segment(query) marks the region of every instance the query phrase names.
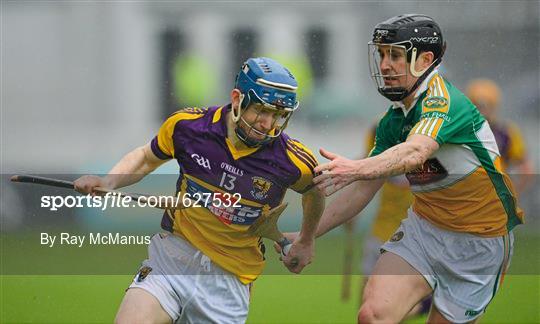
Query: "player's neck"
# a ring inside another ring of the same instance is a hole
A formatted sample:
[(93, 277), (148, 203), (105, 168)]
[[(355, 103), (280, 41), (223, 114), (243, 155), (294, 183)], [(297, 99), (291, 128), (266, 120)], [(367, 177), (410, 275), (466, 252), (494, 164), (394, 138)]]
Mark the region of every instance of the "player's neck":
[(411, 93), (405, 98), (402, 100), (402, 104), (403, 104), (406, 111), (408, 111), (413, 108), (412, 107), (418, 97), (417, 95), (418, 89), (417, 89)]
[(412, 108), (411, 106), (414, 100), (415, 100), (414, 95), (415, 94), (410, 94), (412, 95), (407, 96), (402, 102), (404, 106), (407, 111), (411, 109)]

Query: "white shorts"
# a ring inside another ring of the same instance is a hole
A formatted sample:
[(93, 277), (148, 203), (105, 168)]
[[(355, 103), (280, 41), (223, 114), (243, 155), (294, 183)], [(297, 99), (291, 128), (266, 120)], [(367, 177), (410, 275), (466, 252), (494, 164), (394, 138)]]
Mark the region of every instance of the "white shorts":
[(143, 262), (139, 271), (129, 288), (142, 288), (157, 298), (163, 308), (176, 323), (245, 323), (248, 314), (250, 291), (250, 285), (243, 285), (236, 276), (226, 271), (212, 262), (207, 256), (180, 237), (167, 233), (161, 233), (153, 236), (148, 249), (149, 253), (149, 258)]
[(492, 238), (485, 238), (466, 233), (453, 232), (439, 228), (417, 215), (409, 208), (408, 216), (401, 224), (390, 240), (384, 244), (382, 248), (400, 256), (410, 264), (423, 275), (433, 290), (433, 297), (435, 306), (447, 320), (456, 323), (462, 323), (472, 321), (483, 313), (497, 291), (507, 269), (512, 255), (513, 239), (513, 234)]

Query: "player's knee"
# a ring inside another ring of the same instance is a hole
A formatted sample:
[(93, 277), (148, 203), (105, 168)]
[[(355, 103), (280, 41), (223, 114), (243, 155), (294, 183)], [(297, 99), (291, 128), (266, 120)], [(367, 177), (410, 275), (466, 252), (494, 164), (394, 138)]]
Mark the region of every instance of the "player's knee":
[(372, 303), (366, 302), (368, 303), (363, 303), (358, 313), (357, 321), (362, 324), (378, 322), (385, 322), (385, 314), (384, 310), (380, 307), (378, 307)]

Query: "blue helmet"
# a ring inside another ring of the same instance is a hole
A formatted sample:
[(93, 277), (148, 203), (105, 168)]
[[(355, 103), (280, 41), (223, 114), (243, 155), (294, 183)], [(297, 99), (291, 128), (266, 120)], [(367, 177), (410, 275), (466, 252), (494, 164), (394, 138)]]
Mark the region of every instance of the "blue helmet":
[(251, 147), (261, 145), (269, 142), (280, 135), (285, 128), (292, 114), (298, 107), (296, 90), (298, 85), (296, 80), (289, 70), (274, 60), (263, 57), (251, 58), (246, 61), (242, 67), (236, 78), (235, 87), (242, 93), (241, 100), (238, 111), (232, 110), (233, 116), (233, 120), (237, 123), (242, 119), (242, 110), (247, 108), (250, 104), (255, 103), (261, 104), (267, 108), (289, 113), (281, 124), (276, 125), (275, 130), (272, 134), (265, 134), (266, 138), (262, 141), (255, 141), (249, 138), (248, 134), (251, 131), (258, 132), (250, 125), (249, 132), (247, 132), (240, 127), (236, 126), (236, 132), (240, 139), (247, 145)]
[(250, 58), (244, 64), (236, 79), (235, 88), (239, 89), (244, 95), (249, 95), (250, 99), (266, 104), (274, 106), (280, 109), (294, 110), (298, 107), (298, 102), (296, 98), (296, 92), (298, 85), (296, 80), (290, 71), (274, 60), (263, 57), (258, 58)]

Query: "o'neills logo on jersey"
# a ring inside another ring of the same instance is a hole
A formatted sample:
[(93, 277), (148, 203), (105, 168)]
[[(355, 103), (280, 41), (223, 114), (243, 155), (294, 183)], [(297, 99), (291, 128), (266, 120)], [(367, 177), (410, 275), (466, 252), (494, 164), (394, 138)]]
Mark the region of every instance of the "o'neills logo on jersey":
[(211, 170), (211, 168), (210, 161), (206, 158), (196, 153), (191, 154), (191, 158), (193, 158), (195, 162), (204, 168)]
[(243, 176), (244, 175), (244, 171), (225, 162), (222, 162), (221, 164), (221, 168), (232, 174), (239, 176)]
[(272, 185), (272, 184), (273, 183), (268, 180), (261, 177), (255, 176), (256, 177), (252, 177), (253, 183), (253, 188), (250, 192), (253, 197), (257, 199), (261, 200), (267, 197), (268, 196), (268, 192)]
[(448, 176), (448, 172), (447, 171), (436, 158), (434, 159), (428, 159), (421, 167), (406, 174), (406, 176), (409, 181), (411, 185), (424, 185), (438, 181), (442, 180)]

